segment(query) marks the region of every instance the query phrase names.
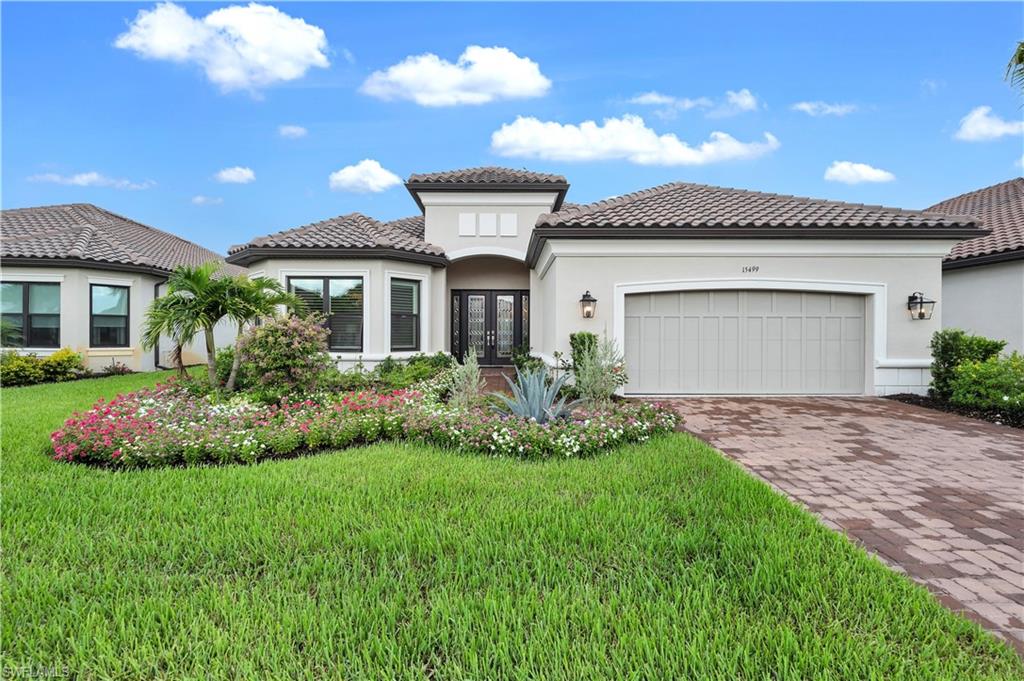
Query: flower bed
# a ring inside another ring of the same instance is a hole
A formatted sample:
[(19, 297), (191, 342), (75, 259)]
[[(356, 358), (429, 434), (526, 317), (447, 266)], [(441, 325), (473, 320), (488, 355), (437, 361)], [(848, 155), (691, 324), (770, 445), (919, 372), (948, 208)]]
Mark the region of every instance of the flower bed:
[(529, 459), (591, 456), (620, 444), (644, 441), (654, 433), (672, 430), (678, 418), (673, 410), (651, 403), (623, 402), (599, 411), (576, 410), (572, 418), (546, 424), (498, 415), (484, 409), (458, 410), (439, 402), (436, 379), (413, 390), (328, 394), (266, 406), (238, 396), (227, 399), (214, 396), (199, 397), (175, 381), (100, 402), (83, 414), (76, 413), (51, 435), (55, 460), (119, 467), (245, 463), (384, 440), (409, 439), (469, 452)]

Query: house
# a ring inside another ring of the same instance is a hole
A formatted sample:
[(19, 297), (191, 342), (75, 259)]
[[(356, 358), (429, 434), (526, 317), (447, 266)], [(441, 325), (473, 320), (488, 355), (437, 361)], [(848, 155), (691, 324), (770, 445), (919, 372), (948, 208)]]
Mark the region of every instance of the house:
[[(46, 356), (61, 347), (70, 347), (83, 355), (87, 367), (97, 371), (116, 362), (138, 372), (171, 365), (172, 343), (163, 340), (154, 351), (143, 351), (140, 340), (144, 314), (152, 300), (163, 293), (168, 275), (178, 265), (197, 265), (210, 261), (221, 261), (226, 272), (241, 273), (245, 269), (224, 263), (222, 256), (181, 238), (89, 204), (67, 204), (0, 211), (0, 288), (2, 292), (3, 346)], [(215, 331), (218, 346), (233, 342), (234, 327), (224, 321)], [(182, 352), (185, 363), (205, 362), (205, 350), (194, 344)]]
[(956, 244), (943, 263), (943, 326), (961, 328), (981, 335), (1007, 341), (1006, 351), (1024, 352), (1024, 178), (1018, 177), (1006, 182), (971, 192), (940, 202), (927, 210), (975, 215), (991, 234)]
[(489, 167), (411, 175), (405, 184), (420, 212), (388, 223), (355, 212), (262, 237), (231, 249), (227, 261), (279, 280), (314, 308), (328, 314), (331, 350), (342, 364), (444, 350), (459, 356), (473, 350), (483, 365), (509, 365), (516, 346), (527, 346), (552, 365), (558, 352), (568, 356), (570, 334), (583, 330), (608, 335), (624, 350), (630, 378), (626, 394), (880, 394), (925, 391), (929, 380), (929, 338), (941, 325), (942, 305), (910, 314), (911, 297), (938, 297), (942, 289), (942, 260), (958, 242), (986, 234), (975, 217), (852, 204), (676, 182), (586, 205), (565, 203), (569, 185), (565, 177), (522, 170)]

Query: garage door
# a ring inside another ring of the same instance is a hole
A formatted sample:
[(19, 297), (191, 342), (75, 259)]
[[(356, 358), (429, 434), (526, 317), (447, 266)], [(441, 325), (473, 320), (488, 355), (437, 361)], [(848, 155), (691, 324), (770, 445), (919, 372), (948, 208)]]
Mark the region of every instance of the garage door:
[(625, 390), (630, 394), (860, 394), (864, 391), (864, 296), (784, 291), (728, 290), (671, 292), (628, 295), (625, 300), (625, 353), (630, 380)]

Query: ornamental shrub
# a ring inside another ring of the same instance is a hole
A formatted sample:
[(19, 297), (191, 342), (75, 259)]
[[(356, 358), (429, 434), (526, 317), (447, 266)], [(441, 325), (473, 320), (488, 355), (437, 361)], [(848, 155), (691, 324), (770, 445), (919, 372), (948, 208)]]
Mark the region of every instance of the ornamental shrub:
[(517, 371), (524, 374), (547, 368), (545, 361), (539, 357), (532, 356), (528, 345), (524, 344), (513, 348), (511, 360)]
[(1024, 414), (1024, 357), (1015, 352), (1007, 357), (991, 357), (983, 361), (970, 361), (962, 363), (955, 368), (953, 378), (950, 384), (951, 392), (950, 402), (961, 406), (987, 410), (1000, 410), (1016, 414)]
[(52, 382), (62, 382), (79, 378), (85, 371), (82, 355), (68, 348), (61, 349), (42, 359), (41, 366), (45, 381)]
[(943, 401), (949, 401), (953, 391), (952, 384), (957, 366), (966, 362), (983, 362), (998, 355), (1005, 346), (1006, 342), (968, 334), (964, 330), (951, 328), (935, 332), (932, 337), (930, 345), (932, 353), (932, 359), (930, 395), (934, 398)]
[(575, 363), (574, 371), (576, 387), (582, 399), (594, 406), (609, 402), (617, 390), (628, 382), (624, 358), (613, 340), (605, 336), (597, 343), (586, 348)]
[(7, 387), (29, 385), (41, 382), (46, 378), (42, 365), (42, 360), (33, 354), (20, 354), (12, 349), (0, 353), (0, 384)]
[(252, 376), (253, 389), (264, 400), (275, 401), (284, 395), (311, 393), (328, 386), (338, 373), (334, 361), (326, 350), (329, 331), (324, 325), (324, 315), (313, 314), (306, 316), (290, 316), (274, 318), (248, 330), (242, 342), (243, 362)]
[(589, 332), (578, 332), (570, 334), (571, 362), (574, 368), (578, 366), (582, 362), (584, 357), (598, 344), (598, 338), (596, 334)]
[(452, 370), (452, 381), (451, 396), (449, 402), (455, 409), (468, 409), (481, 403), (485, 385), (485, 381), (481, 375), (476, 353), (471, 351), (466, 353), (463, 363)]

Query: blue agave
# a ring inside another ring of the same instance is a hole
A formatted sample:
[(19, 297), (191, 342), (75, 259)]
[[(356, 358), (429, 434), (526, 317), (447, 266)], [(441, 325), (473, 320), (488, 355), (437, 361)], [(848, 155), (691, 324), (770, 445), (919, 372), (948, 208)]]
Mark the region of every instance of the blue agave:
[(511, 397), (501, 393), (492, 393), (502, 404), (494, 405), (494, 409), (501, 414), (531, 419), (542, 424), (554, 420), (568, 418), (578, 401), (567, 404), (564, 397), (556, 401), (557, 395), (569, 376), (564, 375), (548, 384), (546, 368), (540, 368), (524, 372), (518, 370), (515, 383), (506, 376), (505, 379), (512, 393)]

